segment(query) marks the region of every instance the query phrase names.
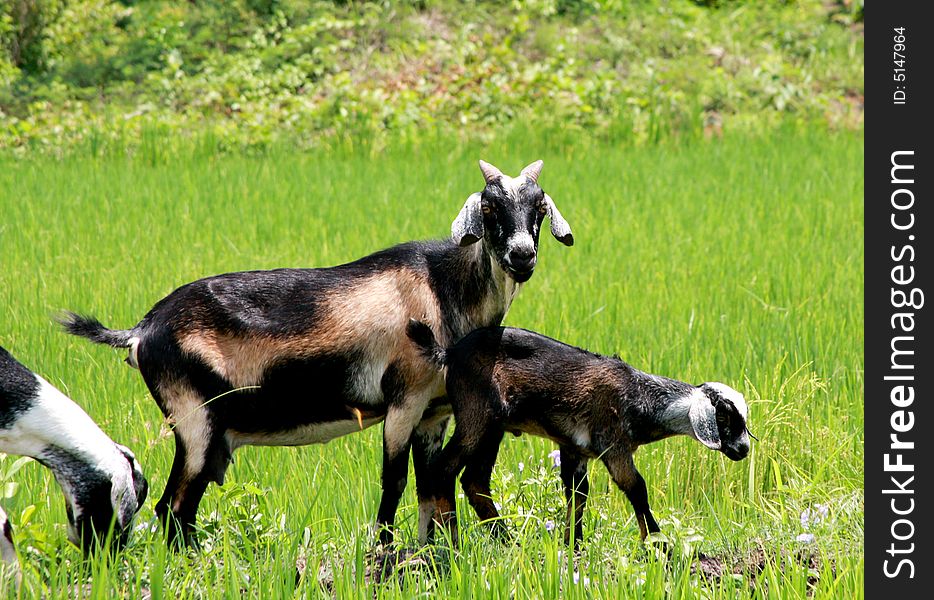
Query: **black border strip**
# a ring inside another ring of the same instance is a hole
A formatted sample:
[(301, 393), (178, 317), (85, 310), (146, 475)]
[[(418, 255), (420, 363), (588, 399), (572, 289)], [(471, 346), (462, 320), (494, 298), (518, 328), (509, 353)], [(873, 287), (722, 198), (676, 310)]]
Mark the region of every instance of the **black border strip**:
[[(931, 289), (930, 237), (934, 235), (929, 210), (934, 172), (930, 149), (934, 104), (929, 78), (934, 77), (933, 24), (921, 14), (928, 2), (876, 2), (866, 8), (865, 31), (865, 345), (865, 503), (866, 597), (871, 598), (930, 598), (934, 576), (931, 493), (934, 476), (932, 445), (926, 441), (934, 438), (934, 420), (932, 416), (934, 366), (926, 349), (933, 343), (927, 302), (934, 302), (934, 296), (920, 298)], [(897, 65), (897, 27), (904, 27), (904, 64)], [(901, 446), (893, 449), (893, 433)], [(904, 302), (919, 306), (896, 306)], [(893, 160), (902, 167), (893, 170)]]

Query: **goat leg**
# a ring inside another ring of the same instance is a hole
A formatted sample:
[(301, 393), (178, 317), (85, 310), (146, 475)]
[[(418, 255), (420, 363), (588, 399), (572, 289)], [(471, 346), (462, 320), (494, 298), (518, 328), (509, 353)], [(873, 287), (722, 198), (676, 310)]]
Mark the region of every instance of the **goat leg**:
[(631, 453), (615, 453), (604, 457), (604, 461), (615, 483), (625, 494), (633, 507), (640, 532), (640, 537), (643, 542), (650, 533), (659, 533), (660, 529), (652, 514), (649, 506), (646, 483), (634, 464)]
[(478, 517), (482, 521), (489, 521), (492, 536), (502, 541), (510, 540), (510, 534), (497, 509), (492, 499), (491, 483), (492, 471), (494, 467), (503, 435), (503, 431), (489, 430), (474, 451), (472, 460), (466, 462), (466, 467), (461, 478), (462, 487), (470, 503)]
[(439, 419), (423, 420), (416, 429), (412, 442), (412, 451), (419, 507), (418, 539), (420, 544), (426, 544), (432, 541), (434, 533), (434, 519), (435, 505), (432, 495), (432, 487), (431, 482), (434, 466), (440, 456), (445, 434), (450, 418), (446, 417)]
[(384, 394), (389, 402), (389, 406), (384, 423), (383, 442), (382, 496), (377, 515), (377, 525), (380, 543), (385, 544), (391, 543), (394, 537), (393, 528), (395, 515), (407, 482), (409, 454), (414, 431), (421, 419), (427, 400), (398, 390), (394, 390), (384, 382)]
[(587, 476), (587, 460), (570, 447), (562, 446), (561, 451), (561, 476), (567, 502), (567, 518), (564, 539), (565, 545), (570, 545), (573, 530), (573, 541), (575, 549), (579, 549), (583, 536), (583, 517), (589, 491), (589, 482)]

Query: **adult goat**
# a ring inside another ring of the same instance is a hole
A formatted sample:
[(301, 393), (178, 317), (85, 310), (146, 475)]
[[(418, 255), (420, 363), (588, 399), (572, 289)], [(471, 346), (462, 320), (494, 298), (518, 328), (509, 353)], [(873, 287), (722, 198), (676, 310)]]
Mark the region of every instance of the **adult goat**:
[(570, 228), (538, 181), (543, 161), (535, 161), (514, 178), (480, 160), (486, 188), (470, 196), (452, 225), (452, 240), (404, 243), (337, 267), (240, 272), (210, 277), (182, 286), (157, 303), (135, 327), (120, 331), (108, 329), (92, 318), (67, 313), (62, 321), (67, 332), (129, 351), (128, 364), (138, 368), (164, 415), (174, 423), (176, 453), (165, 491), (155, 507), (158, 515), (169, 518), (170, 538), (190, 539), (198, 505), (210, 481), (222, 483), (234, 449), (244, 445), (300, 445), (324, 442), (384, 421), (382, 495), (377, 517), (381, 542), (391, 542), (394, 517), (407, 480), (408, 453), (412, 445), (419, 496), (419, 540), (428, 538), (433, 506), (418, 483), (441, 444), (449, 414), (442, 408), (423, 418), (432, 400), (443, 395), (444, 379), (405, 334), (412, 317), (428, 323), (443, 344), (450, 344), (478, 327), (500, 324), (521, 285), (531, 277), (536, 264), (540, 228), (546, 215), (550, 217), (552, 234), (567, 246), (574, 243)]

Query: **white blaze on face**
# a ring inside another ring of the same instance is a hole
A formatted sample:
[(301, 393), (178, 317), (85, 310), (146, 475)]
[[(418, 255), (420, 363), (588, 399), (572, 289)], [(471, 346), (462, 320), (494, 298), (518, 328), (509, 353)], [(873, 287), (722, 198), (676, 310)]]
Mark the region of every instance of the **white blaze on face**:
[[(509, 253), (519, 250), (530, 252), (534, 252), (535, 248), (534, 240), (531, 233), (524, 230), (514, 232), (507, 240), (506, 245), (507, 254), (505, 258), (506, 262), (511, 264)], [(514, 178), (504, 175), (500, 176), (500, 183), (504, 190), (507, 196), (514, 204), (518, 205), (519, 201), (519, 189), (524, 185), (528, 183), (529, 179), (524, 175)]]
[(748, 415), (748, 407), (743, 395), (739, 392), (731, 387), (719, 382), (707, 382), (706, 385), (717, 391), (722, 397), (733, 403), (736, 408), (746, 422)]
[(534, 253), (535, 249), (534, 240), (532, 236), (528, 231), (521, 230), (515, 232), (507, 239), (506, 246), (506, 254), (505, 259), (511, 266), (510, 253), (516, 251), (523, 251), (526, 253)]

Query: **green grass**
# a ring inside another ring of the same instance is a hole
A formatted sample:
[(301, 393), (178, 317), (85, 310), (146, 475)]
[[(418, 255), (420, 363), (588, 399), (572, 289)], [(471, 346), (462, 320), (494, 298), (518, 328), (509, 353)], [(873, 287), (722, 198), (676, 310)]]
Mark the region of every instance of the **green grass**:
[[(750, 404), (750, 427), (760, 438), (748, 459), (736, 464), (684, 437), (645, 447), (636, 458), (662, 529), (682, 547), (736, 560), (760, 548), (774, 558), (760, 574), (702, 583), (679, 551), (669, 565), (642, 552), (631, 506), (594, 462), (585, 547), (575, 569), (559, 542), (564, 499), (545, 439), (507, 438), (494, 474), (494, 493), (519, 543), (505, 546), (488, 540), (466, 503), (462, 503), (463, 547), (454, 558), (439, 549), (424, 552), (428, 567), (379, 585), (364, 579), (380, 487), (380, 427), (317, 447), (240, 449), (224, 487), (211, 486), (199, 512), (203, 549), (189, 554), (167, 552), (158, 533), (139, 533), (116, 561), (85, 561), (65, 540), (63, 498), (49, 471), (32, 462), (15, 474), (20, 488), (3, 503), (15, 526), (24, 570), (23, 597), (72, 589), (87, 597), (185, 597), (327, 595), (316, 579), (333, 577), (332, 593), (339, 597), (410, 597), (429, 591), (444, 597), (748, 597), (747, 587), (756, 580), (755, 597), (806, 597), (808, 569), (794, 560), (803, 509), (827, 504), (828, 518), (810, 527), (824, 563), (814, 597), (837, 598), (862, 596), (862, 353), (862, 137), (856, 133), (832, 134), (786, 128), (762, 137), (736, 136), (635, 148), (519, 132), (484, 146), (447, 143), (298, 154), (273, 150), (263, 157), (215, 156), (199, 147), (172, 153), (155, 141), (133, 157), (0, 160), (0, 344), (77, 400), (111, 436), (135, 449), (151, 483), (151, 498), (138, 520), (148, 522), (169, 470), (174, 445), (140, 376), (122, 363), (123, 354), (58, 333), (49, 317), (62, 307), (91, 312), (111, 326), (129, 327), (174, 287), (199, 277), (231, 270), (336, 264), (403, 240), (445, 236), (464, 199), (482, 186), (475, 159), (484, 157), (512, 174), (537, 157), (546, 160), (541, 182), (574, 228), (576, 245), (567, 249), (543, 235), (539, 270), (516, 301), (506, 321), (603, 353), (616, 353), (643, 370), (694, 382), (719, 380), (743, 390)], [(414, 546), (417, 511), (411, 478), (398, 515), (401, 543)], [(302, 556), (308, 565), (306, 578), (296, 587), (295, 561)], [(547, 520), (558, 522), (555, 535), (545, 530)]]

